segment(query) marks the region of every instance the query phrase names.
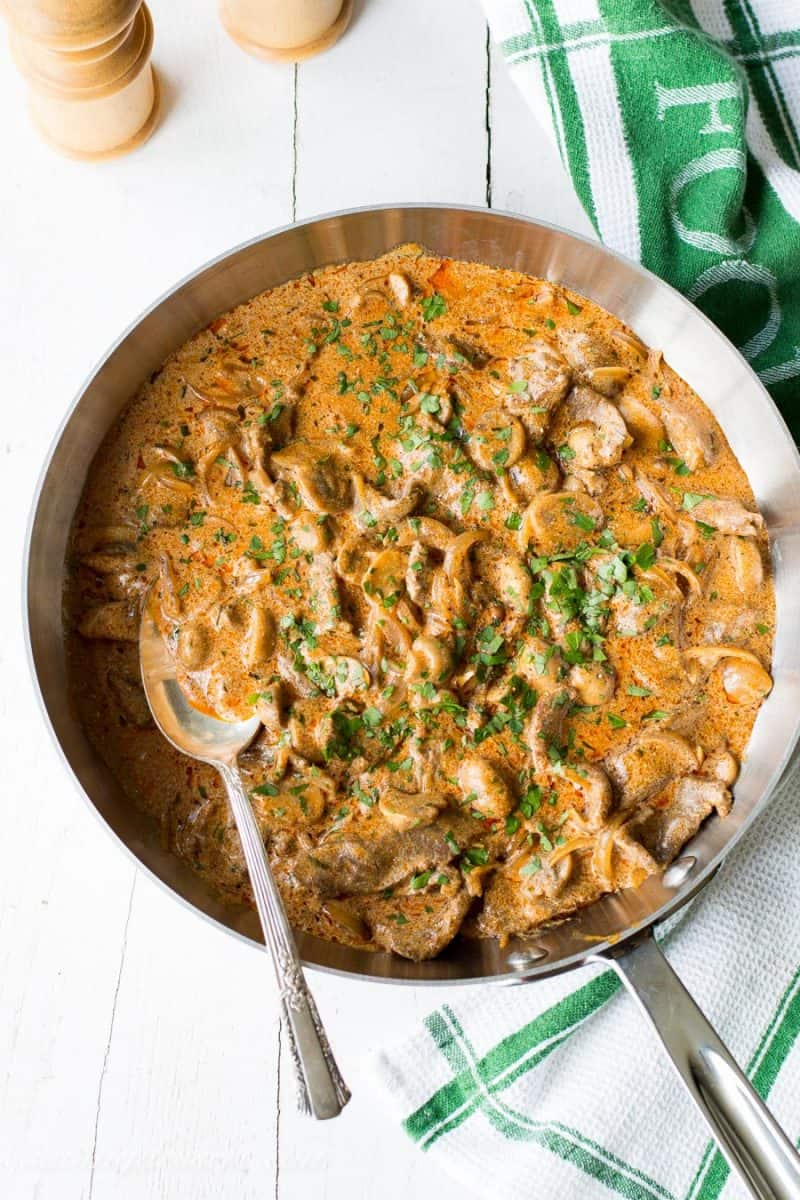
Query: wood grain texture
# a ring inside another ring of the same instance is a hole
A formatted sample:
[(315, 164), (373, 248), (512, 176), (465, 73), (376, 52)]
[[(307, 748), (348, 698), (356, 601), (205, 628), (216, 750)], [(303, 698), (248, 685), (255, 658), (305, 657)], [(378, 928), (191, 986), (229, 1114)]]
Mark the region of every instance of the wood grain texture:
[(20, 82), (0, 47), (0, 99), (4, 115), (5, 174), (0, 184), (0, 264), (7, 286), (0, 332), (4, 385), (0, 503), (9, 515), (0, 616), (13, 637), (0, 639), (0, 710), (5, 772), (0, 797), (0, 1193), (5, 1200), (306, 1200), (395, 1200), (422, 1193), (452, 1200), (463, 1193), (409, 1145), (385, 1112), (369, 1078), (368, 1060), (376, 1048), (401, 1034), (448, 993), (363, 984), (314, 973), (310, 980), (354, 1098), (339, 1121), (313, 1126), (296, 1115), (268, 965), (257, 951), (231, 939), (178, 904), (133, 865), (96, 821), (71, 784), (39, 716), (19, 630), (18, 574), (26, 512), (44, 453), (79, 384), (121, 329), (179, 277), (237, 242), (296, 218), (355, 205), (433, 200), (496, 205), (587, 228), (562, 167), (489, 45), (478, 0), (361, 0), (348, 35), (327, 55), (294, 68), (252, 61), (223, 35), (212, 6), (154, 0), (155, 62), (164, 86), (165, 120), (149, 144), (131, 157), (95, 166), (58, 159), (38, 141), (27, 121)]

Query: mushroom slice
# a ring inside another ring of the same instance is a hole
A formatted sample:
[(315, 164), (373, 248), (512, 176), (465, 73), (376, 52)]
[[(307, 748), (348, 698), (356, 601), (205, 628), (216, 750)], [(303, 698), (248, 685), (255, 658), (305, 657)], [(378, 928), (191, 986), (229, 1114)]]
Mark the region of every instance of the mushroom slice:
[(401, 525), (398, 530), (397, 546), (402, 547), (408, 546), (415, 542), (419, 542), (426, 546), (444, 553), (453, 542), (456, 536), (443, 522), (427, 517), (419, 517), (408, 520)]
[(92, 640), (108, 640), (128, 642), (136, 642), (138, 638), (138, 616), (136, 608), (125, 601), (115, 601), (99, 605), (86, 611), (78, 623), (78, 631), (82, 637)]
[(407, 276), (399, 272), (390, 272), (387, 278), (388, 287), (398, 307), (405, 307), (410, 302), (412, 295), (412, 286)]
[(590, 534), (601, 529), (604, 521), (603, 510), (597, 502), (587, 494), (577, 491), (563, 491), (540, 494), (534, 498), (524, 513), (519, 533), (519, 542), (523, 551), (527, 549), (529, 542), (533, 542), (537, 550), (547, 554), (558, 551), (573, 549)]
[(358, 943), (367, 942), (370, 936), (369, 930), (364, 922), (348, 901), (331, 899), (323, 905), (322, 910), (326, 917)]
[(528, 502), (541, 492), (556, 491), (560, 477), (559, 469), (554, 459), (540, 449), (532, 455), (526, 455), (510, 468), (507, 478), (510, 483), (514, 498), (511, 502), (516, 503), (519, 498)]
[(557, 688), (562, 674), (562, 670), (558, 647), (539, 637), (528, 634), (519, 646), (513, 664), (513, 671), (533, 686), (538, 693), (550, 692)]
[(652, 453), (658, 451), (665, 438), (665, 429), (661, 420), (641, 401), (630, 395), (623, 395), (618, 402), (618, 407), (629, 433), (633, 438), (635, 444), (642, 449)]
[(592, 663), (584, 665), (576, 665), (571, 668), (568, 677), (570, 686), (575, 692), (581, 704), (592, 707), (606, 703), (613, 698), (616, 686), (616, 675), (613, 668), (609, 664)]
[(412, 481), (403, 495), (396, 498), (387, 497), (367, 483), (359, 472), (352, 472), (352, 480), (354, 499), (354, 518), (360, 529), (381, 528), (404, 519), (414, 510), (424, 494), (424, 489), (418, 481)]
[(559, 774), (570, 783), (582, 797), (582, 804), (580, 816), (588, 829), (594, 831), (600, 828), (607, 819), (612, 808), (613, 798), (611, 782), (607, 773), (600, 767), (595, 764), (587, 762), (579, 765), (569, 765), (561, 768)]
[(98, 553), (114, 555), (135, 554), (139, 528), (134, 525), (101, 525), (81, 530), (75, 534), (75, 546), (78, 553), (82, 556)]
[(251, 610), (246, 633), (242, 646), (242, 658), (245, 666), (252, 670), (262, 665), (274, 653), (276, 642), (276, 624), (272, 613), (263, 605), (255, 604)]
[(361, 581), (369, 566), (372, 545), (362, 533), (358, 533), (342, 541), (335, 562), (336, 571), (340, 577), (350, 583), (357, 583)]
[(691, 647), (684, 650), (684, 658), (697, 667), (700, 671), (711, 672), (722, 660), (732, 659), (761, 668), (761, 663), (758, 657), (752, 652), (735, 645), (725, 644), (707, 644), (699, 646)]
[(448, 577), (463, 576), (467, 574), (469, 569), (469, 553), (473, 546), (486, 538), (487, 534), (480, 530), (469, 530), (454, 537), (448, 545), (445, 553), (443, 566), (444, 572)]
[(390, 547), (374, 555), (362, 579), (362, 587), (367, 598), (372, 605), (387, 612), (395, 607), (399, 598), (404, 594), (407, 557), (400, 549)]
[(685, 598), (671, 575), (657, 567), (638, 572), (637, 578), (639, 589), (630, 595), (620, 590), (611, 597), (610, 607), (614, 617), (614, 629), (624, 637), (636, 637), (646, 632), (652, 633), (656, 639), (666, 632), (670, 640), (666, 645), (679, 645), (682, 639), (682, 608)]
[(533, 580), (530, 572), (522, 559), (510, 554), (503, 554), (497, 564), (496, 573), (498, 595), (506, 608), (519, 615), (525, 616), (531, 611)]
[(323, 672), (333, 680), (336, 694), (340, 698), (349, 698), (365, 690), (369, 687), (371, 680), (370, 674), (367, 668), (355, 658), (341, 655), (329, 655), (319, 659), (319, 665)]
[(393, 788), (387, 788), (380, 796), (378, 802), (379, 811), (393, 828), (401, 832), (406, 832), (415, 828), (432, 825), (440, 812), (446, 805), (446, 799), (437, 793), (428, 792), (414, 793), (405, 793)]
[(662, 390), (661, 414), (669, 442), (690, 470), (694, 471), (713, 462), (716, 454), (712, 423), (708, 415), (699, 413), (675, 399), (663, 399), (665, 394)]
[(446, 642), (439, 638), (424, 634), (416, 638), (413, 642), (406, 661), (405, 678), (408, 682), (424, 680), (438, 684), (444, 682), (452, 671), (453, 665), (452, 652)]
[(419, 606), (423, 608), (429, 608), (434, 575), (434, 568), (432, 564), (430, 550), (421, 542), (417, 541), (412, 544), (409, 555), (405, 578), (406, 589), (410, 598)]
[(748, 704), (759, 703), (772, 691), (773, 682), (771, 676), (760, 664), (738, 660), (734, 661), (727, 659), (722, 667), (722, 686), (728, 700), (737, 704)]
[(635, 469), (634, 474), (635, 483), (640, 493), (647, 503), (651, 511), (668, 519), (674, 519), (677, 514), (677, 509), (672, 497), (664, 485), (639, 471)]
[(711, 496), (705, 496), (698, 503), (694, 504), (691, 510), (692, 517), (714, 527), (722, 533), (744, 537), (756, 537), (764, 529), (764, 520), (760, 513), (749, 510), (737, 499)]
[(565, 439), (574, 456), (570, 461), (570, 468), (601, 470), (620, 463), (624, 448), (632, 442), (626, 426), (617, 407), (588, 386), (574, 389), (559, 411), (558, 426), (566, 429)]
[(217, 371), (211, 380), (205, 380), (198, 385), (190, 379), (186, 379), (187, 386), (195, 397), (205, 403), (229, 405), (234, 407), (242, 401), (260, 396), (267, 390), (268, 381), (254, 369), (251, 362), (242, 360), (237, 354), (230, 353), (219, 363)]
[(278, 670), (282, 679), (290, 684), (290, 685), (300, 697), (310, 698), (316, 697), (319, 693), (319, 689), (295, 664), (294, 656), (286, 654), (279, 654), (277, 660)]
[(630, 369), (621, 365), (606, 365), (592, 369), (588, 374), (588, 380), (593, 389), (605, 396), (609, 397), (617, 395), (628, 381), (631, 375)]
[(107, 674), (108, 687), (118, 704), (122, 714), (127, 722), (135, 728), (140, 729), (151, 728), (154, 723), (149, 705), (142, 686), (138, 663), (129, 671), (123, 667), (111, 667)]
[(202, 619), (196, 619), (181, 623), (178, 635), (176, 654), (178, 660), (187, 671), (195, 671), (200, 670), (207, 665), (211, 658), (213, 649), (213, 634), (208, 622)]
[(311, 518), (308, 514), (302, 513), (292, 521), (290, 536), (295, 545), (302, 551), (313, 554), (325, 550), (331, 540), (329, 524), (325, 517)]
[(253, 710), (260, 720), (271, 742), (280, 737), (283, 729), (286, 699), (285, 689), (280, 679), (274, 679), (266, 688), (258, 693), (253, 706)]
[(732, 787), (738, 777), (739, 769), (739, 763), (733, 754), (724, 745), (717, 748), (707, 755), (704, 759), (699, 774), (720, 780), (727, 788)]
[(662, 571), (675, 575), (685, 582), (689, 592), (693, 597), (698, 598), (702, 595), (702, 586), (696, 573), (688, 563), (666, 556), (659, 556), (656, 566)]
[(139, 486), (141, 490), (147, 482), (151, 481), (168, 489), (190, 495), (196, 491), (197, 474), (194, 463), (183, 457), (176, 448), (165, 445), (155, 445), (149, 452), (148, 457), (155, 461), (146, 463), (147, 471)]
[(197, 417), (197, 429), (203, 448), (198, 464), (198, 474), (201, 467), (207, 468), (216, 456), (222, 453), (237, 441), (240, 435), (240, 428), (235, 410), (223, 407), (213, 406), (203, 410)]
[[(628, 824), (629, 814), (621, 812), (610, 819), (596, 838), (592, 858), (592, 867), (596, 877), (606, 889), (612, 890), (621, 886), (631, 886), (640, 883), (642, 879), (658, 870), (658, 863), (644, 846), (635, 839), (629, 831)], [(619, 866), (615, 871), (614, 864), (615, 852), (618, 852), (627, 863), (629, 869), (633, 867), (635, 873), (621, 880)]]
[(471, 432), (468, 446), (470, 455), (479, 468), (501, 475), (520, 460), (525, 450), (525, 431), (521, 422), (502, 410), (493, 409), (481, 414)]
[(753, 540), (731, 537), (726, 539), (726, 546), (736, 585), (741, 594), (746, 597), (751, 597), (763, 585), (764, 575), (764, 568), (760, 550), (758, 546)]
[(466, 804), (488, 818), (500, 819), (510, 814), (514, 807), (514, 800), (508, 783), (497, 768), (485, 759), (474, 755), (467, 755), (461, 762), (458, 769), (458, 781)]
[(359, 320), (362, 324), (385, 317), (387, 307), (405, 308), (413, 297), (413, 284), (402, 272), (391, 272), (387, 275), (374, 277), (363, 281), (359, 290), (351, 294), (345, 301), (345, 308), (352, 313), (358, 311)]
[(350, 478), (342, 469), (337, 456), (327, 442), (303, 442), (297, 441), (271, 455), (270, 466), (287, 483), (296, 485), (305, 507), (318, 514), (334, 514), (342, 511), (351, 504), (351, 487)]
[(449, 629), (459, 620), (463, 619), (468, 601), (467, 585), (471, 571), (469, 555), (473, 546), (486, 537), (485, 531), (473, 530), (454, 536), (445, 552), (443, 565), (435, 572), (432, 583), (429, 619), (432, 631), (437, 634)]
[(308, 568), (308, 585), (311, 598), (311, 607), (315, 617), (318, 632), (323, 633), (331, 632), (341, 624), (341, 602), (334, 561), (329, 552), (315, 554)]
[(630, 377), (630, 370), (619, 363), (617, 351), (603, 340), (584, 330), (570, 330), (561, 333), (559, 339), (562, 350), (572, 367), (581, 378), (605, 396), (612, 396), (618, 393)]
[(141, 560), (141, 555), (133, 545), (129, 549), (110, 546), (98, 551), (80, 556), (80, 564), (98, 575), (114, 576), (121, 579), (136, 573), (136, 566)]
[(289, 743), (294, 756), (304, 763), (325, 764), (326, 754), (334, 733), (332, 717), (327, 712), (318, 718), (318, 701), (312, 698), (306, 698), (293, 703), (286, 727)]
[(632, 352), (635, 359), (645, 362), (648, 357), (648, 349), (645, 345), (638, 337), (627, 330), (621, 329), (611, 331), (611, 336), (613, 340), (619, 343), (627, 350)]

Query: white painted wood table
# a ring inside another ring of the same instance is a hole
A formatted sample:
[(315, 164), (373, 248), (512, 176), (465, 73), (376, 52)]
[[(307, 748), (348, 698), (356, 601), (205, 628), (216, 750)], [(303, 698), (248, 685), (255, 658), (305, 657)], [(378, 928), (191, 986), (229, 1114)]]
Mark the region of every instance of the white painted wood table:
[(406, 1141), (377, 1102), (365, 1065), (374, 1048), (399, 1034), (444, 996), (414, 989), (359, 984), (314, 974), (312, 982), (354, 1097), (340, 1120), (317, 1126), (298, 1116), (268, 966), (261, 956), (179, 906), (118, 850), (76, 793), (45, 731), (30, 685), (21, 634), (18, 576), (27, 512), (42, 458), (73, 395), (101, 353), (142, 308), (187, 272), (236, 243), (291, 220), (349, 206), (410, 201), (449, 201), (511, 209), (590, 231), (559, 162), (490, 48), (479, 0), (362, 0), (347, 37), (327, 55), (294, 68), (251, 61), (224, 37), (211, 0), (152, 0), (165, 120), (152, 141), (129, 158), (93, 166), (57, 158), (38, 141), (26, 119), (23, 90), (4, 46), (0, 46), (3, 172), (0, 188), (2, 447), (0, 503), (4, 515), (0, 713), (3, 759), (0, 836), (0, 1195), (5, 1200), (248, 1200), (262, 1197), (391, 1200), (427, 1193), (449, 1200), (460, 1191)]

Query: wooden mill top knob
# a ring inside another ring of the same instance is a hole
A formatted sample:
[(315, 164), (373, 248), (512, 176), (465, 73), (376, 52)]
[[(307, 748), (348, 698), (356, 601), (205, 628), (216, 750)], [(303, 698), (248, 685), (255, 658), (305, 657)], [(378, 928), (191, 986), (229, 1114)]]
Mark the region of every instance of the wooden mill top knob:
[(97, 46), (114, 37), (131, 24), (143, 0), (3, 0), (6, 16), (20, 34), (44, 43), (53, 50), (78, 51)]

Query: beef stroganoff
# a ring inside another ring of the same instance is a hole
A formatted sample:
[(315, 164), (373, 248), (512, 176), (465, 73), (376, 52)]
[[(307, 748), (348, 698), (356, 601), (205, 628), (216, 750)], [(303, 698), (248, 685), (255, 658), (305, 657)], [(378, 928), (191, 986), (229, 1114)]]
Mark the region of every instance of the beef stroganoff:
[(157, 818), (166, 844), (232, 901), (251, 901), (241, 849), (216, 772), (173, 751), (153, 725), (137, 671), (140, 605), (150, 588), (186, 694), (196, 707), (226, 719), (259, 716), (263, 728), (239, 761), (291, 921), (299, 928), (361, 948), (386, 949), (415, 960), (436, 956), (456, 935), (506, 939), (562, 917), (614, 889), (635, 886), (670, 862), (710, 815), (729, 813), (736, 776), (758, 708), (769, 691), (774, 605), (766, 532), (747, 481), (719, 426), (687, 384), (608, 312), (564, 288), (509, 270), (439, 258), (405, 245), (375, 261), (328, 267), (266, 292), (215, 321), (178, 350), (129, 403), (95, 458), (72, 532), (65, 600), (71, 693), (90, 737), (131, 801)]

